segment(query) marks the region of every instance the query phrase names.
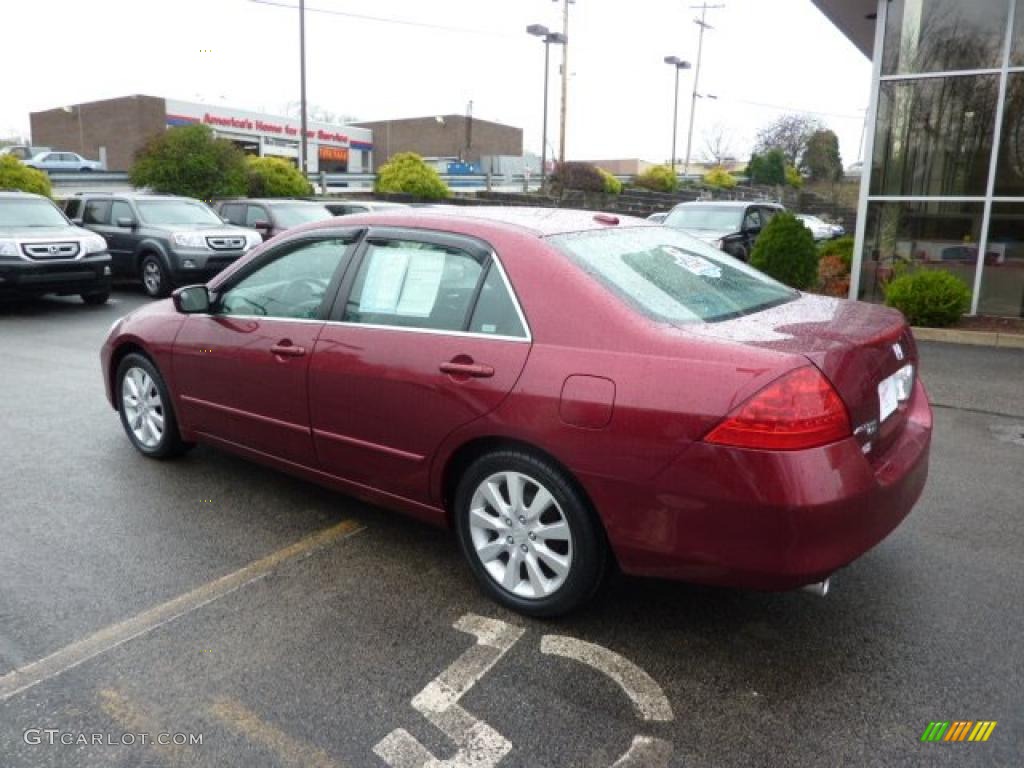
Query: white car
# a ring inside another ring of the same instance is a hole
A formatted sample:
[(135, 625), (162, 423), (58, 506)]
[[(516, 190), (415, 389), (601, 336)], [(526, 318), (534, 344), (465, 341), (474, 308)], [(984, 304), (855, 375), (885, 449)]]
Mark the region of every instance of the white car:
[(815, 241), (831, 239), (834, 237), (834, 230), (832, 225), (813, 215), (801, 214), (795, 216), (811, 231)]
[(51, 172), (80, 172), (102, 171), (106, 170), (104, 164), (98, 161), (89, 160), (76, 153), (64, 151), (45, 151), (35, 155), (29, 160), (25, 161), (25, 165), (40, 170)]

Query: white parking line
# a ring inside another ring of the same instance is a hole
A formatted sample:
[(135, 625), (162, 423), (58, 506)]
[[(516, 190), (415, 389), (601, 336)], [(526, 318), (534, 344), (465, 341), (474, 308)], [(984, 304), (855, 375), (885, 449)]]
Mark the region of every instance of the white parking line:
[(459, 699), (523, 636), (524, 630), (500, 621), (467, 614), (454, 623), (454, 628), (477, 637), (477, 644), (466, 651), (421, 691), (412, 701), (413, 707), (454, 742), (459, 748), (456, 754), (448, 760), (438, 760), (413, 736), (403, 729), (395, 729), (374, 747), (374, 752), (394, 768), (494, 768), (512, 748), (512, 743), (486, 723), (476, 718), (458, 704)]
[(674, 719), (671, 707), (660, 686), (643, 670), (632, 662), (607, 648), (566, 636), (546, 635), (541, 638), (541, 653), (556, 655), (575, 660), (592, 667), (615, 681), (633, 702), (645, 720), (666, 722)]
[(307, 556), (316, 550), (336, 541), (356, 534), (365, 529), (353, 521), (344, 521), (334, 526), (314, 534), (221, 578), (203, 585), (183, 595), (156, 606), (122, 622), (109, 626), (42, 659), (8, 673), (0, 678), (0, 703), (47, 680), (51, 679), (83, 663), (194, 611), (263, 577), (285, 562)]

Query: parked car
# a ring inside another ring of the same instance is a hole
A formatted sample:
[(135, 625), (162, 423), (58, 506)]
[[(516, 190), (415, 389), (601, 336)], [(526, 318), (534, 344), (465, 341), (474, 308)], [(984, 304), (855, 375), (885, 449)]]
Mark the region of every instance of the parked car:
[(837, 239), (843, 237), (847, 234), (845, 227), (841, 224), (835, 223), (831, 223), (830, 225), (833, 239)]
[(884, 307), (798, 293), (677, 230), (601, 213), (544, 209), (478, 208), (457, 213), (421, 211), (353, 216), (298, 228), (263, 245), (206, 285), (189, 286), (116, 322), (101, 349), (105, 389), (129, 439), (144, 456), (165, 459), (200, 441), (455, 530), (463, 552), (484, 591), (506, 606), (533, 615), (564, 614), (594, 594), (611, 560), (625, 573), (774, 590), (818, 584), (885, 538), (909, 512), (926, 483), (932, 418), (928, 398), (917, 376), (918, 352), (902, 314)]
[(393, 202), (365, 200), (331, 200), (323, 202), (324, 206), (336, 216), (373, 212), (411, 207), (405, 204)]
[(811, 232), (815, 241), (821, 241), (833, 238), (833, 225), (830, 224), (815, 216), (806, 214), (797, 214), (796, 218), (802, 222)]
[(775, 214), (786, 209), (775, 203), (722, 201), (695, 201), (678, 204), (668, 214), (663, 225), (679, 229), (744, 262), (748, 260), (756, 240), (762, 229)]
[(105, 170), (104, 164), (98, 161), (89, 160), (76, 153), (64, 151), (44, 151), (36, 154), (24, 162), (27, 166), (49, 172), (88, 172)]
[(0, 191), (0, 297), (32, 297), (46, 294), (79, 295), (86, 304), (103, 304), (110, 296), (111, 261), (106, 242), (95, 234), (72, 224), (58, 207), (44, 196), (16, 191)]
[(650, 215), (647, 218), (648, 221), (659, 224), (663, 223), (668, 215), (668, 212), (658, 212)]
[(264, 240), (268, 239), (301, 224), (329, 219), (335, 216), (324, 205), (309, 201), (290, 199), (239, 199), (219, 202), (216, 206), (217, 212), (231, 224), (248, 227), (260, 232)]
[(10, 145), (0, 148), (0, 155), (11, 155), (23, 161), (29, 160), (36, 155), (41, 153), (48, 152), (51, 148), (42, 146), (36, 147), (28, 145)]
[(65, 211), (71, 219), (105, 238), (109, 246), (114, 276), (140, 279), (147, 293), (153, 297), (164, 297), (177, 285), (201, 282), (215, 275), (262, 241), (260, 233), (254, 230), (227, 224), (205, 204), (192, 198), (137, 194), (85, 193), (66, 200)]

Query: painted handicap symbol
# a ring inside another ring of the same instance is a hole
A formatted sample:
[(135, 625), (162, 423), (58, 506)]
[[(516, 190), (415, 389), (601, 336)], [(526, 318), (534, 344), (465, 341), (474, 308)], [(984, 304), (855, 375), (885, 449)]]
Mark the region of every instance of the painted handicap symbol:
[[(393, 768), (494, 768), (511, 751), (513, 744), (495, 729), (462, 708), (458, 702), (511, 648), (526, 631), (499, 620), (467, 614), (454, 623), (454, 628), (476, 637), (477, 643), (466, 651), (412, 699), (412, 706), (456, 744), (457, 752), (446, 760), (438, 759), (412, 735), (403, 729), (395, 729), (374, 747), (374, 752)], [(673, 719), (671, 707), (659, 685), (645, 672), (631, 661), (601, 646), (564, 636), (544, 635), (541, 640), (541, 653), (568, 659), (590, 666), (613, 680), (628, 697), (643, 720), (653, 722), (667, 722)], [(638, 733), (625, 754), (613, 763), (612, 768), (660, 768), (668, 765), (672, 750), (671, 742)]]

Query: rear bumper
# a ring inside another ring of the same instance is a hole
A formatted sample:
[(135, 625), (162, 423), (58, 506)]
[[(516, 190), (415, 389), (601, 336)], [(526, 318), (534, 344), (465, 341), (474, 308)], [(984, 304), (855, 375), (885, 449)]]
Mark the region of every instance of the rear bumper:
[(919, 498), (927, 479), (932, 423), (931, 409), (923, 386), (917, 382), (903, 433), (885, 453), (869, 462), (853, 438), (815, 450), (792, 452), (753, 451), (696, 443), (646, 487), (593, 478), (583, 479), (601, 513), (621, 568), (631, 574), (758, 589), (786, 590), (821, 580), (871, 549), (899, 525)]
[(67, 295), (85, 293), (96, 293), (110, 290), (110, 255), (103, 253), (86, 257), (79, 260), (50, 263), (43, 261), (30, 261), (22, 260), (0, 261), (0, 296), (7, 297), (53, 294)]

